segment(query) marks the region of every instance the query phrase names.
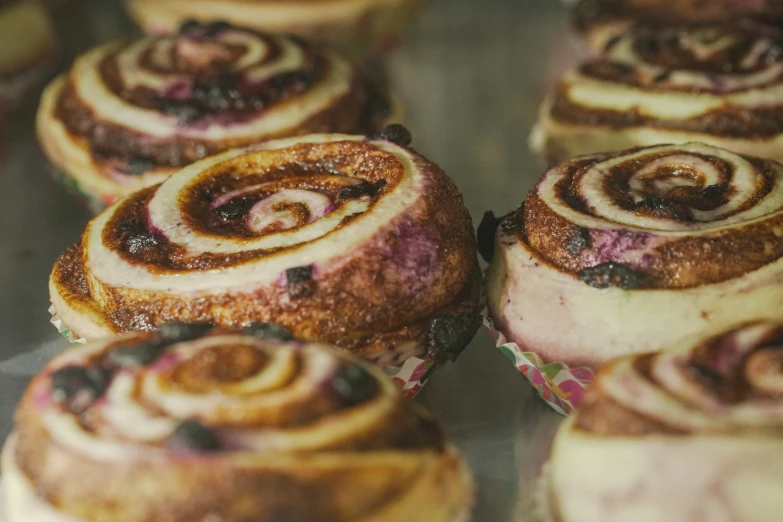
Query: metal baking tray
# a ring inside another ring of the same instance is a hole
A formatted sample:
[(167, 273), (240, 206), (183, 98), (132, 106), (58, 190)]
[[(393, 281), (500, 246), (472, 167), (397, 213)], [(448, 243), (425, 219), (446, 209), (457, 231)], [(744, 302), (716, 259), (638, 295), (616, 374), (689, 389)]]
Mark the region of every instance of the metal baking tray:
[[(438, 163), (460, 185), (476, 224), (486, 209), (502, 213), (517, 207), (543, 170), (527, 148), (527, 139), (538, 105), (567, 49), (568, 20), (563, 6), (552, 0), (437, 0), (407, 32), (402, 45), (388, 57), (390, 77), (405, 106), (406, 122), (414, 137), (414, 147)], [(0, 151), (0, 441), (6, 437), (12, 426), (13, 409), (30, 377), (51, 357), (68, 345), (49, 323), (47, 279), (55, 258), (78, 237), (90, 216), (54, 183), (35, 139), (34, 122), (37, 99), (36, 94), (6, 122)], [(474, 472), (479, 487), (474, 522), (503, 522), (519, 519), (520, 488), (527, 488), (547, 452), (549, 441), (561, 418), (539, 399), (529, 384), (497, 349), (483, 330), (457, 362), (437, 371), (418, 398), (444, 423), (452, 440), (462, 449)], [(118, 0), (71, 0), (56, 12), (62, 55), (60, 69), (64, 69), (75, 55), (99, 43), (134, 32)]]

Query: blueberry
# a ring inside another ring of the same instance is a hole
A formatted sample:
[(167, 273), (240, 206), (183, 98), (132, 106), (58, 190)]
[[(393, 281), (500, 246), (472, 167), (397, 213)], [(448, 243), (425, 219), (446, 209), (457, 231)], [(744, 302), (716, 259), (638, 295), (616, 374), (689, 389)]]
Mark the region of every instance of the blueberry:
[(145, 366), (155, 362), (164, 353), (166, 348), (164, 344), (146, 341), (135, 344), (130, 344), (119, 346), (111, 350), (106, 356), (107, 362), (116, 367), (132, 367)]
[(236, 199), (228, 202), (213, 209), (213, 212), (226, 221), (234, 220), (243, 216), (246, 215), (252, 206), (253, 202), (247, 199)]
[(568, 253), (574, 256), (577, 256), (586, 249), (590, 247), (591, 241), (590, 234), (586, 229), (578, 228), (570, 233), (567, 238), (566, 245), (566, 249)]
[(198, 80), (194, 82), (192, 89), (192, 95), (194, 100), (212, 111), (225, 111), (236, 109), (235, 105), (235, 101), (242, 97), (238, 89), (239, 77), (235, 74), (224, 74), (219, 76), (210, 78), (205, 80)]
[(693, 221), (692, 211), (684, 204), (678, 201), (668, 198), (663, 198), (652, 196), (647, 196), (636, 205), (636, 210), (657, 217), (682, 221)]
[(475, 335), (478, 328), (478, 321), (472, 321), (462, 317), (457, 317), (450, 315), (444, 315), (434, 319), (430, 325), (428, 353), (433, 360), (439, 364), (449, 360), (454, 361), (468, 345)]
[(313, 265), (307, 265), (286, 270), (286, 275), (287, 291), (290, 298), (295, 299), (309, 296), (315, 291), (315, 283), (312, 279)]
[(358, 405), (372, 398), (378, 392), (378, 384), (373, 374), (358, 364), (352, 364), (342, 368), (332, 381), (331, 386), (342, 405), (348, 407)]
[(496, 231), (503, 218), (497, 218), (492, 211), (486, 211), (484, 214), (477, 230), (477, 244), (479, 253), (486, 262), (491, 262), (494, 256), (495, 241)]
[(200, 23), (193, 19), (186, 19), (180, 26), (179, 30), (179, 34), (185, 34), (190, 32), (201, 27)]
[(338, 191), (337, 200), (342, 201), (350, 199), (356, 199), (365, 196), (374, 196), (378, 194), (382, 188), (386, 186), (387, 182), (384, 178), (374, 183), (369, 183), (365, 181), (355, 185), (351, 185), (343, 187)]
[(406, 147), (412, 143), (412, 136), (409, 130), (404, 126), (400, 124), (390, 124), (378, 133), (370, 136), (370, 140), (382, 140), (391, 142), (403, 147)]
[(703, 198), (709, 202), (714, 202), (720, 199), (723, 194), (723, 190), (720, 186), (716, 185), (709, 185), (703, 189), (702, 194)]
[(633, 289), (643, 287), (647, 282), (648, 278), (646, 274), (632, 269), (620, 263), (608, 262), (596, 266), (583, 269), (578, 274), (578, 278), (586, 284), (594, 288), (603, 289), (614, 287), (618, 287), (624, 289)]
[(215, 21), (204, 26), (205, 30), (205, 36), (209, 37), (213, 37), (218, 35), (222, 32), (232, 29), (233, 26), (229, 23), (224, 21)]
[(279, 325), (271, 323), (254, 323), (245, 329), (245, 334), (255, 337), (259, 339), (281, 341), (291, 341), (294, 337), (291, 331)]
[(203, 336), (214, 328), (213, 325), (201, 323), (167, 323), (159, 326), (159, 335), (162, 344), (166, 345), (180, 342), (184, 342), (193, 340)]
[(108, 386), (110, 379), (110, 373), (104, 368), (86, 368), (79, 366), (69, 366), (56, 371), (51, 374), (52, 397), (56, 402), (64, 404), (71, 412), (80, 413), (84, 411), (96, 400), (102, 396)]
[(212, 452), (219, 450), (221, 445), (218, 436), (210, 428), (195, 420), (189, 420), (181, 423), (169, 437), (166, 443), (168, 449), (183, 451)]
[(180, 125), (184, 125), (193, 122), (205, 114), (197, 107), (186, 105), (176, 104), (164, 102), (162, 105), (161, 110), (166, 114), (176, 117)]
[(139, 175), (143, 174), (148, 171), (154, 169), (156, 165), (151, 159), (137, 156), (132, 156), (128, 161), (128, 168), (123, 171), (126, 173), (132, 175)]

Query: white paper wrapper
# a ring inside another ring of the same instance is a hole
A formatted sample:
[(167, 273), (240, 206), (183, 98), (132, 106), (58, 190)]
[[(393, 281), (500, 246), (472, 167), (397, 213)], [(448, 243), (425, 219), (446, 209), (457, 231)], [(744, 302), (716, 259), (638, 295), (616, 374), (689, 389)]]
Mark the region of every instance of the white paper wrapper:
[[(382, 369), (395, 383), (398, 386), (405, 396), (414, 397), (423, 387), (435, 366), (431, 363), (415, 357), (409, 357), (401, 367), (382, 367)], [(84, 344), (87, 340), (80, 338), (67, 328), (59, 317), (53, 305), (48, 309), (51, 316), (50, 322), (56, 327), (58, 332), (72, 344)]]

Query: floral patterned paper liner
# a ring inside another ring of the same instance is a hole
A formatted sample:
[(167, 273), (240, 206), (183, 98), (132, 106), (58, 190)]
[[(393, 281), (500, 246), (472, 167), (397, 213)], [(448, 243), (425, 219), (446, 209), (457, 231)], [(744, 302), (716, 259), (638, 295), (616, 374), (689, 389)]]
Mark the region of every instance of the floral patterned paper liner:
[(593, 372), (588, 368), (571, 368), (564, 363), (557, 362), (545, 363), (539, 355), (524, 350), (515, 343), (509, 342), (501, 332), (495, 329), (491, 320), (485, 313), (483, 321), (485, 327), (496, 342), (496, 346), (530, 382), (544, 401), (557, 412), (563, 415), (570, 415), (581, 401), (586, 387), (594, 378)]
[[(434, 364), (415, 357), (409, 357), (401, 367), (383, 367), (382, 369), (387, 376), (397, 385), (405, 396), (411, 398), (417, 395), (426, 383), (431, 373), (434, 369)], [(73, 345), (85, 344), (86, 340), (79, 337), (66, 327), (63, 322), (59, 317), (53, 305), (48, 309), (51, 316), (50, 322), (55, 326), (60, 334), (64, 337)]]

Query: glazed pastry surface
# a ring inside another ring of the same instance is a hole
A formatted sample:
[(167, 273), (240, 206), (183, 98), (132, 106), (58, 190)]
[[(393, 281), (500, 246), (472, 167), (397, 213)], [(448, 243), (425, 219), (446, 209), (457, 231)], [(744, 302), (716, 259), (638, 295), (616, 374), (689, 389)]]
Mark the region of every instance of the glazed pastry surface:
[(160, 185), (137, 193), (106, 210), (90, 223), (81, 239), (57, 261), (49, 286), (54, 307), (66, 326), (80, 336), (94, 338), (110, 333), (152, 328), (167, 321), (206, 322), (231, 327), (262, 321), (280, 323), (302, 338), (329, 341), (360, 354), (379, 364), (396, 366), (412, 355), (440, 363), (455, 358), (475, 334), (479, 321), (480, 276), (470, 218), (455, 184), (435, 165), (407, 147), (411, 137), (401, 126), (392, 126), (374, 138), (340, 135), (317, 135), (269, 142), (212, 156), (183, 169)]
[(783, 485), (783, 409), (780, 405), (783, 328), (779, 323), (745, 323), (728, 331), (695, 336), (669, 350), (619, 359), (602, 367), (578, 411), (558, 432), (549, 466), (551, 510), (559, 522), (617, 522), (631, 520), (686, 522), (721, 519), (728, 512), (734, 522), (761, 522), (778, 520), (783, 503), (778, 492)]
[(294, 34), (312, 41), (333, 46), (354, 57), (361, 58), (373, 55), (393, 44), (402, 31), (424, 6), (426, 0), (313, 0), (299, 1), (277, 0), (129, 0), (128, 7), (131, 15), (142, 28), (151, 34), (169, 34), (176, 31), (179, 26), (190, 19), (205, 22), (223, 20), (239, 25), (273, 33)]
[(57, 79), (45, 90), (38, 115), (37, 129), (42, 146), (56, 169), (61, 170), (69, 184), (97, 209), (135, 191), (159, 183), (178, 169), (214, 153), (267, 140), (323, 132), (371, 134), (380, 130), (393, 115), (389, 99), (352, 64), (333, 52), (318, 50), (294, 37), (272, 36), (218, 22), (206, 25), (185, 24), (176, 36), (148, 37), (114, 42), (95, 49), (78, 58), (69, 72)]
[(444, 439), (440, 428), (428, 414), (402, 396), (381, 372), (327, 346), (291, 340), (289, 332), (272, 324), (255, 325), (244, 334), (208, 330), (198, 325), (171, 324), (152, 334), (135, 333), (72, 349), (55, 359), (32, 381), (17, 411), (15, 428), (3, 452), (2, 468), (7, 522), (98, 522), (168, 520), (278, 521), (283, 520), (398, 522), (410, 520), (451, 522), (469, 510), (473, 492), (469, 474), (458, 453)]
[(593, 367), (613, 357), (656, 349), (688, 335), (730, 322), (763, 318), (782, 319), (783, 243), (783, 166), (776, 162), (741, 156), (700, 143), (666, 145), (570, 159), (547, 172), (520, 208), (504, 218), (497, 232), (493, 259), (488, 274), (488, 302), (491, 318), (506, 337), (549, 360)]
[(532, 147), (549, 162), (557, 162), (579, 155), (625, 149), (629, 147), (700, 141), (741, 153), (780, 160), (783, 141), (783, 111), (779, 103), (783, 77), (783, 39), (778, 29), (715, 25), (694, 26), (639, 26), (612, 40), (602, 55), (566, 73), (542, 106), (538, 122), (531, 139)]
[(783, 19), (783, 4), (774, 0), (711, 0), (707, 1), (697, 0), (581, 0), (575, 4), (573, 13), (575, 25), (594, 49), (601, 50), (610, 41), (636, 24), (654, 24), (662, 27), (681, 24), (723, 23), (735, 25), (760, 22), (779, 27)]

